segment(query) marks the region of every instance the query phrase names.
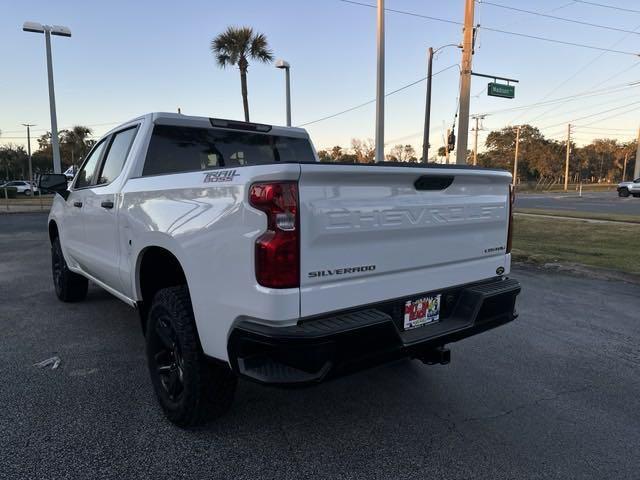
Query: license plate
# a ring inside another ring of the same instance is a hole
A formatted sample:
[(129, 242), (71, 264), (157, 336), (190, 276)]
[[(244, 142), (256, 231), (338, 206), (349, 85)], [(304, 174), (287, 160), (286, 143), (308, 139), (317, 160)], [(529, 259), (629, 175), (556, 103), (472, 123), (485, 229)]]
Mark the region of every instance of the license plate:
[(441, 295), (437, 295), (433, 296), (427, 296), (405, 302), (404, 317), (404, 329), (409, 330), (439, 321), (440, 311), (440, 301)]

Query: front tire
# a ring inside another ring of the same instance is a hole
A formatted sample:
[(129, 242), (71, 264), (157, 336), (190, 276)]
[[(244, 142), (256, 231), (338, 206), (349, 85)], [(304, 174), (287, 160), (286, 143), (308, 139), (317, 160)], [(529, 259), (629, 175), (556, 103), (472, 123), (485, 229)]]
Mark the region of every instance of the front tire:
[(68, 266), (64, 258), (61, 247), (60, 238), (56, 237), (52, 244), (52, 274), (56, 294), (59, 299), (64, 302), (74, 302), (82, 300), (86, 297), (88, 289), (88, 280), (84, 277), (69, 270)]
[(30, 196), (32, 195), (32, 191), (30, 189), (26, 189), (24, 192), (25, 197), (26, 196)]
[(625, 198), (629, 196), (630, 194), (628, 189), (625, 188), (623, 188), (618, 191), (619, 197), (625, 197)]
[(180, 427), (185, 428), (196, 426), (223, 415), (231, 406), (237, 383), (237, 378), (227, 365), (211, 363), (204, 355), (199, 340), (188, 290), (186, 286), (177, 286), (159, 290), (154, 297), (148, 316), (146, 332), (146, 348), (148, 365), (153, 386), (159, 402), (165, 414), (170, 421)]

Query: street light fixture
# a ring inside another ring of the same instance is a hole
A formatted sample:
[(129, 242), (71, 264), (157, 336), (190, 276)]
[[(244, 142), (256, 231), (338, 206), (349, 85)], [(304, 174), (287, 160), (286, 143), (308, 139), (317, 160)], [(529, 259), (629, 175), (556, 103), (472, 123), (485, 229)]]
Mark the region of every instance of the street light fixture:
[(431, 94), (432, 78), (432, 63), (434, 54), (443, 49), (452, 46), (462, 48), (460, 44), (447, 44), (435, 49), (429, 46), (428, 52), (427, 87), (426, 96), (425, 115), (423, 139), (422, 159), (423, 163), (427, 163), (428, 161), (429, 138), (430, 128)]
[(276, 69), (277, 68), (285, 70), (286, 82), (286, 126), (291, 127), (291, 112), (290, 89), (290, 64), (284, 60), (280, 59), (275, 62)]
[(45, 37), (46, 52), (49, 94), (51, 125), (51, 139), (54, 168), (54, 173), (61, 173), (61, 163), (58, 136), (53, 75), (51, 47), (51, 35), (67, 37), (71, 37), (71, 32), (68, 27), (56, 25), (53, 26), (45, 25), (35, 22), (25, 22), (23, 25), (23, 31), (35, 33), (43, 33)]

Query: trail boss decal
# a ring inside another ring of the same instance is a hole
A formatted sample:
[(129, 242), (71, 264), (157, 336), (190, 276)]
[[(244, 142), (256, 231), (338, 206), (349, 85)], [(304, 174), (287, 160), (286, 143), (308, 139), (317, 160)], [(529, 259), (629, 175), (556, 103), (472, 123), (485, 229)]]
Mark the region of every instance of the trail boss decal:
[(203, 183), (210, 183), (225, 182), (232, 181), (234, 177), (238, 176), (240, 175), (236, 172), (236, 168), (231, 170), (220, 170), (212, 172), (205, 173), (205, 175)]
[(368, 266), (348, 267), (341, 268), (330, 270), (313, 271), (308, 273), (308, 278), (314, 278), (327, 277), (341, 275), (357, 273), (361, 272), (374, 271), (377, 267), (374, 265), (366, 265)]

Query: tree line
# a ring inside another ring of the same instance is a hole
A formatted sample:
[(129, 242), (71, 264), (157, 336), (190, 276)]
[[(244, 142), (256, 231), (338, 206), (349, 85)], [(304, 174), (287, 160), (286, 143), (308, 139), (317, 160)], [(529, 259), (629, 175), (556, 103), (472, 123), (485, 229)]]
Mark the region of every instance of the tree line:
[[(633, 173), (637, 145), (637, 141), (623, 142), (609, 138), (593, 139), (590, 144), (579, 147), (572, 141), (570, 147), (570, 182), (619, 182), (623, 177), (623, 170), (626, 164), (625, 178), (629, 179)], [(521, 125), (518, 153), (518, 181), (552, 185), (564, 181), (566, 154), (566, 142), (546, 138), (537, 128), (530, 125)], [(513, 172), (516, 141), (516, 127), (506, 127), (502, 129), (490, 132), (485, 142), (485, 150), (478, 154), (478, 165), (486, 167), (503, 169)], [(328, 149), (322, 149), (317, 152), (321, 162), (371, 163), (374, 161), (374, 142), (370, 139), (364, 140), (352, 139), (350, 147), (344, 148), (338, 145)], [(421, 162), (422, 158), (417, 156), (413, 146), (398, 144), (389, 149), (385, 157), (385, 161)], [(441, 147), (429, 162), (444, 163), (445, 148)], [(472, 153), (468, 151), (468, 164), (472, 161)]]
[[(92, 138), (93, 132), (91, 128), (80, 125), (68, 129), (60, 130), (58, 134), (63, 172), (72, 165), (78, 167), (95, 142)], [(0, 146), (0, 177), (7, 180), (16, 179), (28, 179), (29, 170), (28, 165), (28, 154), (26, 149), (21, 145), (11, 143)], [(34, 175), (52, 171), (53, 165), (53, 160), (50, 131), (36, 138), (36, 149), (32, 153), (32, 166)]]

